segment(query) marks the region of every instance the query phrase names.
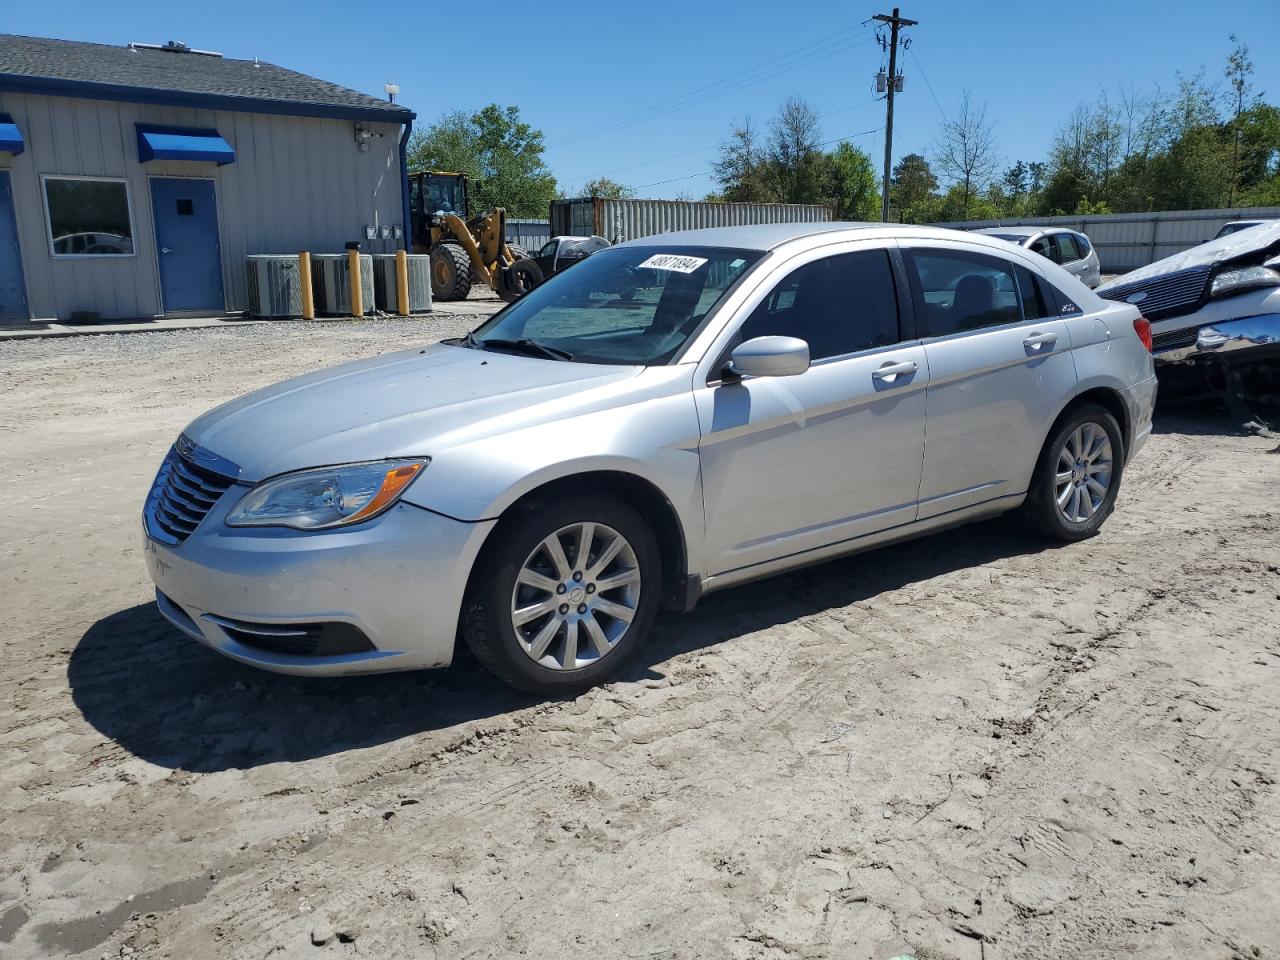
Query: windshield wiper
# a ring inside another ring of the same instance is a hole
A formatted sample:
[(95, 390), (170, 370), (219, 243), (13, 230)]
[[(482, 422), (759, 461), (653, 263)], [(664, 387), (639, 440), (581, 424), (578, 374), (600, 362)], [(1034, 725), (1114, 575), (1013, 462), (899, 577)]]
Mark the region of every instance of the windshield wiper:
[(526, 338), (516, 339), (487, 338), (482, 340), (469, 333), (466, 340), (467, 345), (482, 348), (493, 348), (510, 350), (554, 360), (569, 361), (573, 360), (573, 353)]

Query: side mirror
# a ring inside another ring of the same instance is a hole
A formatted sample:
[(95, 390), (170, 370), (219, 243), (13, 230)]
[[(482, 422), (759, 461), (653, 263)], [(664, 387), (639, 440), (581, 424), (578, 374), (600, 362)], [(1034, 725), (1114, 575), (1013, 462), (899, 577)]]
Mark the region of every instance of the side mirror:
[(748, 340), (733, 350), (728, 365), (728, 371), (737, 376), (767, 377), (790, 376), (801, 374), (808, 370), (810, 363), (809, 347), (806, 341), (797, 338), (784, 336), (763, 336)]

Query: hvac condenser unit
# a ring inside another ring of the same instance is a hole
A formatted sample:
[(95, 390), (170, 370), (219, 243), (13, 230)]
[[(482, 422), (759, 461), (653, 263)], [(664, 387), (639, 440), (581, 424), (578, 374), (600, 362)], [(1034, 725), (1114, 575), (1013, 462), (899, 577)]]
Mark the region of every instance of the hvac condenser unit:
[[(313, 286), (316, 312), (329, 315), (350, 315), (352, 311), (347, 254), (318, 254), (312, 256)], [(359, 256), (360, 266), (362, 312), (367, 314), (374, 309), (374, 279), (372, 257), (366, 253)]]
[[(409, 308), (411, 313), (431, 312), (431, 296), (430, 256), (424, 255), (407, 255)], [(398, 312), (398, 303), (396, 289), (396, 258), (394, 254), (373, 254), (374, 284), (378, 309), (393, 314)]]
[(251, 316), (266, 318), (301, 316), (302, 308), (299, 265), (297, 255), (248, 255), (246, 259), (248, 306)]

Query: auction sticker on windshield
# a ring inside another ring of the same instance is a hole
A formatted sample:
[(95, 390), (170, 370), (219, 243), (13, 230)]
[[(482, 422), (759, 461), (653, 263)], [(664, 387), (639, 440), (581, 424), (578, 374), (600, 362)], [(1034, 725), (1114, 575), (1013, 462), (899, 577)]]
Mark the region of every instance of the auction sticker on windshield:
[(638, 265), (637, 270), (645, 268), (677, 272), (689, 274), (708, 262), (707, 258), (669, 254), (658, 254), (652, 256)]

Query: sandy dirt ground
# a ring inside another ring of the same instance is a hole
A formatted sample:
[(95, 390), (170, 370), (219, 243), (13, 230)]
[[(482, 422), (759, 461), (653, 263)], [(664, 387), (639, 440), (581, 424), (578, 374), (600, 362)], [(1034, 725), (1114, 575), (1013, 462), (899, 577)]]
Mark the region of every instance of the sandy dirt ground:
[(429, 320), (267, 325), (0, 344), (0, 583), (0, 957), (182, 958), (404, 957), (661, 958), (1260, 958), (1280, 956), (1280, 467), (1276, 438), (1240, 436), (1214, 412), (1162, 411), (1154, 438), (1126, 476), (1118, 511), (1095, 540), (1052, 549), (1005, 521), (973, 526), (707, 598), (691, 616), (665, 619), (631, 676), (566, 702), (541, 702), (510, 692), (465, 658), (447, 671), (324, 682), (277, 677), (239, 666), (181, 637), (158, 617), (141, 559), (139, 508), (158, 462), (182, 425), (214, 403), (291, 374), (460, 332), (476, 319), (463, 304)]

